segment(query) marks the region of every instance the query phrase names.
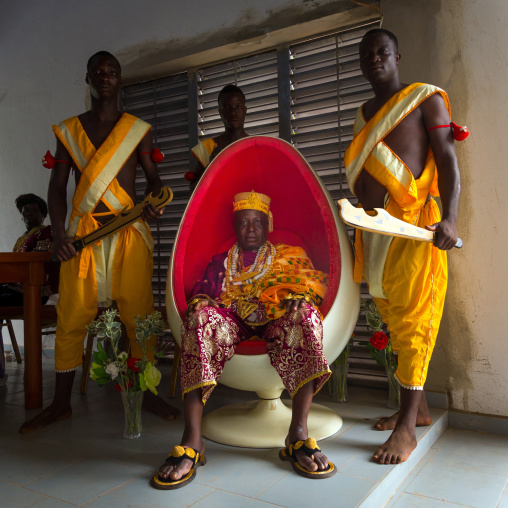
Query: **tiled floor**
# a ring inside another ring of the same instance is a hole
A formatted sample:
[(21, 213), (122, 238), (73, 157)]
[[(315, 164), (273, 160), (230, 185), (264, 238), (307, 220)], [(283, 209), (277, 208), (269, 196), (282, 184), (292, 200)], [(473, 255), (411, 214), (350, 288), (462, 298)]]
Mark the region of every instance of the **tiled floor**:
[[(341, 508), (390, 506), (394, 508), (471, 506), (508, 508), (508, 437), (449, 429), (443, 434), (447, 420), (446, 411), (432, 410), (435, 423), (431, 428), (418, 428), (419, 446), (408, 463), (395, 466), (383, 466), (368, 461), (374, 450), (389, 435), (372, 430), (373, 419), (386, 414), (386, 392), (362, 389), (350, 389), (350, 403), (333, 405), (327, 395), (318, 395), (316, 402), (332, 407), (343, 417), (344, 423), (339, 433), (319, 444), (340, 470), (333, 478), (317, 482), (298, 477), (287, 464), (278, 459), (278, 450), (233, 448), (206, 441), (208, 465), (199, 469), (196, 480), (184, 489), (168, 492), (154, 490), (147, 483), (171, 447), (179, 441), (183, 421), (165, 422), (150, 414), (143, 413), (144, 432), (140, 439), (131, 441), (122, 439), (123, 415), (119, 394), (110, 386), (100, 389), (91, 381), (86, 397), (76, 392), (73, 396), (73, 417), (30, 435), (22, 436), (17, 431), (23, 420), (37, 412), (24, 410), (22, 385), (23, 365), (7, 363), (9, 377), (6, 388), (0, 388), (0, 506), (7, 508), (60, 508), (83, 505), (89, 508), (216, 507), (236, 507), (247, 508), (332, 506)], [(218, 387), (207, 411), (224, 403), (250, 399), (253, 395)], [(52, 399), (53, 387), (52, 360), (44, 360), (44, 391), (45, 405)], [(170, 364), (164, 363), (161, 393), (166, 395)], [(181, 406), (178, 398), (173, 402)]]

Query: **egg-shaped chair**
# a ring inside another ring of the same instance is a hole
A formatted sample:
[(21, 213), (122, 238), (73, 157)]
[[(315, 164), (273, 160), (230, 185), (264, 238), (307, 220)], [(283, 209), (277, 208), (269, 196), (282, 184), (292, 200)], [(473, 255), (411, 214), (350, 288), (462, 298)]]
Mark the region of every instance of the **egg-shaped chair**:
[[(328, 289), (320, 308), (324, 318), (323, 349), (328, 362), (332, 363), (342, 351), (350, 338), (358, 316), (360, 299), (360, 287), (353, 280), (353, 261), (351, 245), (344, 225), (339, 218), (337, 207), (321, 180), (299, 152), (290, 144), (277, 138), (257, 136), (242, 139), (225, 148), (211, 163), (195, 189), (184, 213), (174, 244), (167, 279), (166, 302), (169, 325), (177, 342), (181, 344), (180, 327), (187, 308), (186, 302), (196, 281), (201, 278), (212, 256), (228, 250), (235, 242), (232, 205), (234, 194), (253, 190), (270, 196), (274, 231), (268, 235), (269, 242), (301, 246), (305, 250), (316, 268), (330, 275)], [(282, 402), (280, 397), (284, 388), (281, 380), (271, 363), (263, 340), (246, 340), (237, 345), (234, 356), (226, 364), (219, 382), (232, 388), (256, 392), (258, 399), (222, 407), (206, 414), (203, 420), (203, 433), (207, 438), (226, 444), (249, 447), (274, 447), (283, 445), (291, 417), (290, 401)], [(309, 434), (318, 439), (330, 436), (340, 429), (343, 421), (335, 412), (321, 405), (312, 404), (308, 422)]]

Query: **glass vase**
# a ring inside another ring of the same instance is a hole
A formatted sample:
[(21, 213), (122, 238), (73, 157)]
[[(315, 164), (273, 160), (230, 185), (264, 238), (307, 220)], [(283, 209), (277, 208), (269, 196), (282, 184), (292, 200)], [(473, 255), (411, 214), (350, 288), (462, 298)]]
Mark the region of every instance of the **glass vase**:
[(142, 390), (133, 392), (123, 391), (121, 393), (124, 409), (125, 419), (125, 423), (123, 435), (124, 439), (135, 439), (140, 437), (142, 429), (141, 418), (141, 410), (144, 392)]
[(400, 384), (396, 378), (394, 369), (387, 369), (387, 373), (389, 389), (388, 408), (398, 410), (400, 409)]
[(347, 401), (347, 384), (348, 364), (347, 360), (344, 362), (336, 362), (332, 365), (331, 388), (331, 394), (333, 402), (339, 402), (343, 403)]

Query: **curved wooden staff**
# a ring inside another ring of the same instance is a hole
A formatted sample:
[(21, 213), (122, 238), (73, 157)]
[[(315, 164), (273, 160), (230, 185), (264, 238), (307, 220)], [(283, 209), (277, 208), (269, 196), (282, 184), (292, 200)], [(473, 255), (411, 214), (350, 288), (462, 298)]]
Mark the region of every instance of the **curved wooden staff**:
[[(139, 203), (130, 209), (124, 208), (118, 215), (108, 222), (94, 231), (83, 237), (76, 240), (72, 243), (77, 252), (89, 245), (126, 228), (138, 220), (142, 214), (142, 210), (146, 203), (150, 203), (156, 208), (160, 209), (173, 199), (173, 191), (168, 187), (163, 187), (157, 197), (152, 194), (145, 197), (143, 201)], [(53, 254), (52, 261), (58, 261), (57, 257)]]
[[(372, 216), (365, 212), (363, 208), (356, 208), (346, 199), (340, 199), (337, 203), (339, 206), (339, 212), (342, 219), (345, 223), (356, 228), (385, 235), (401, 237), (433, 243), (435, 238), (435, 232), (409, 224), (390, 215), (386, 210), (379, 208), (375, 208)], [(461, 248), (463, 243), (460, 237), (454, 247)]]

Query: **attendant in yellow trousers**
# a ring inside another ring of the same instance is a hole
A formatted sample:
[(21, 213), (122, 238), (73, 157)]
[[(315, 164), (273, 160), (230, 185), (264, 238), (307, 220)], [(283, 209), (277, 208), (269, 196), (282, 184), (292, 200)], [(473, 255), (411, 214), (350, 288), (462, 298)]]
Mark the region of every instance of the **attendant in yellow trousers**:
[[(401, 84), (398, 74), (399, 55), (397, 39), (391, 32), (376, 28), (365, 35), (360, 44), (360, 58), (363, 75), (371, 84), (376, 95), (358, 110), (354, 128), (354, 138), (344, 157), (349, 186), (359, 198), (360, 205), (365, 209), (384, 208), (396, 218), (436, 232), (436, 241), (432, 244), (360, 231), (356, 231), (354, 279), (359, 283), (365, 278), (383, 319), (387, 323), (394, 351), (398, 353), (398, 367), (396, 377), (401, 385), (401, 410), (391, 417), (382, 419), (375, 425), (378, 430), (393, 430), (391, 437), (374, 453), (374, 460), (383, 463), (398, 463), (406, 460), (416, 446), (415, 426), (429, 425), (431, 421), (423, 389), (442, 314), (447, 284), (447, 264), (446, 251), (454, 246), (457, 240), (457, 219), (460, 188), (460, 179), (453, 141), (448, 95), (436, 86), (421, 83)], [(442, 218), (433, 196), (440, 195), (443, 207)]]
[[(121, 69), (118, 60), (108, 52), (98, 52), (88, 60), (86, 79), (91, 95), (91, 109), (79, 116), (70, 118), (52, 127), (57, 138), (56, 163), (52, 171), (48, 195), (49, 210), (53, 231), (53, 251), (61, 261), (57, 328), (55, 343), (56, 386), (54, 402), (41, 413), (21, 426), (20, 433), (27, 433), (71, 415), (70, 396), (76, 369), (81, 365), (86, 326), (96, 317), (99, 305), (107, 307), (116, 300), (121, 318), (126, 327), (133, 356), (142, 354), (135, 340), (133, 318), (139, 314), (143, 316), (153, 312), (152, 276), (153, 268), (153, 240), (146, 220), (156, 219), (164, 212), (147, 203), (143, 210), (142, 219), (125, 229), (104, 239), (98, 245), (88, 246), (77, 254), (72, 244), (75, 236), (81, 237), (93, 231), (124, 209), (133, 207), (136, 200), (135, 184), (137, 164), (142, 167), (147, 180), (146, 193), (159, 193), (162, 185), (156, 166), (150, 157), (152, 150), (151, 125), (118, 109), (118, 96), (121, 84)], [(173, 419), (179, 411), (147, 392), (144, 407), (168, 419)], [(72, 209), (67, 230), (64, 225), (67, 212), (66, 191), (71, 167), (74, 171), (76, 188), (72, 201)], [(155, 342), (154, 336), (149, 346), (153, 358)]]

